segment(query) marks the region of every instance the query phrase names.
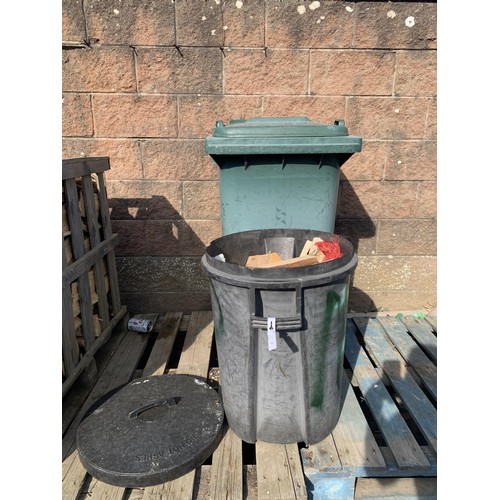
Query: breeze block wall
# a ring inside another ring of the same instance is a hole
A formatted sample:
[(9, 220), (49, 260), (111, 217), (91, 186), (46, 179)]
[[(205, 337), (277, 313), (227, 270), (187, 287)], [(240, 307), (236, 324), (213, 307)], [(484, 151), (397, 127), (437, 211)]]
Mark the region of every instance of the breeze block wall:
[(210, 309), (208, 282), (199, 263), (207, 244), (221, 233), (217, 167), (204, 151), (204, 138), (211, 133), (216, 121), (263, 116), (306, 116), (323, 124), (344, 118), (350, 134), (363, 137), (363, 150), (343, 165), (335, 232), (349, 236), (357, 248), (360, 262), (353, 277), (349, 311), (432, 309), (436, 306), (436, 2), (373, 2), (274, 0), (62, 0), (63, 157), (110, 156), (111, 170), (106, 174), (113, 229), (119, 236), (117, 263), (122, 299), (132, 313), (204, 310)]

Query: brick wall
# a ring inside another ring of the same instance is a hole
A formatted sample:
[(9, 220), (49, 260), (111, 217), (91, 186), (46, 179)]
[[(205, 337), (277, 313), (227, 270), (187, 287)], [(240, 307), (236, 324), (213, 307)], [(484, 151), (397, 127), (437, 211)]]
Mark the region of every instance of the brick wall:
[(352, 157), (342, 168), (336, 232), (349, 236), (358, 248), (359, 264), (353, 279), (349, 308), (354, 311), (434, 308), (436, 299), (436, 3), (264, 0), (62, 0), (63, 158), (86, 156), (110, 156), (111, 168), (107, 175), (113, 229), (120, 234), (117, 262), (123, 300), (131, 312), (189, 311), (210, 308), (208, 285), (199, 262), (206, 245), (221, 234), (217, 167), (204, 151), (203, 141), (218, 120), (264, 116), (305, 116), (324, 123), (344, 118), (350, 134), (363, 137), (363, 152)]

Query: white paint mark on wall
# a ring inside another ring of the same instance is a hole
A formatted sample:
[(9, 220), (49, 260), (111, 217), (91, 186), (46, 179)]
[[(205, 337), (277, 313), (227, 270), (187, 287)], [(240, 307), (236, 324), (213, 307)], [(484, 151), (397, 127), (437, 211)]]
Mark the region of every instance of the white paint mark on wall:
[(393, 111), (396, 113), (399, 113), (400, 109), (399, 111), (399, 108), (397, 108)]
[(305, 13), (306, 11), (306, 7), (302, 5), (299, 5), (297, 8), (297, 12), (301, 15)]
[(206, 16), (202, 16), (202, 21), (205, 21), (207, 19)]
[(243, 5), (243, 1), (241, 0), (237, 0), (235, 5), (237, 5), (235, 6), (239, 9), (241, 9)]
[(223, 29), (224, 31), (228, 29), (228, 26), (224, 25), (226, 26), (223, 26)]
[(353, 11), (352, 7), (348, 6), (346, 6), (346, 11), (351, 12), (349, 13), (353, 12)]
[(320, 7), (320, 2), (316, 0), (309, 5), (309, 9), (314, 11), (315, 10)]
[(211, 30), (211, 35), (215, 35), (216, 31), (216, 29), (212, 29), (214, 30)]
[(391, 10), (387, 12), (387, 17), (391, 19), (392, 19), (397, 16), (396, 15), (395, 11)]
[(119, 10), (118, 9), (114, 9), (113, 11), (115, 15), (118, 15), (119, 14)]
[(218, 6), (220, 4), (220, 0), (215, 0), (215, 2)]
[(403, 162), (400, 160), (398, 160), (397, 163), (399, 165)]
[(405, 21), (405, 25), (408, 27), (413, 27), (415, 24), (415, 18), (412, 16), (408, 16)]

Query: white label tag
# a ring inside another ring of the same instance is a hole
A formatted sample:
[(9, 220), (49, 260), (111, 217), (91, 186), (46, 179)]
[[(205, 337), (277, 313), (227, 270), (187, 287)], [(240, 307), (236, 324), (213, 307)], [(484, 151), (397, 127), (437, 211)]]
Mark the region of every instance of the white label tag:
[(267, 320), (267, 326), (268, 346), (268, 350), (271, 351), (276, 349), (277, 347), (276, 334), (276, 318), (268, 317)]

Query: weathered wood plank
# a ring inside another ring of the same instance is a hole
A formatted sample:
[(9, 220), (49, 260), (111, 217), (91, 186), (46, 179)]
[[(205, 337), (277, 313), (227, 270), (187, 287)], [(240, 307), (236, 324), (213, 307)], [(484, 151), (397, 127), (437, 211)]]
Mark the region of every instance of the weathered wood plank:
[[(208, 373), (211, 347), (213, 338), (213, 321), (211, 311), (192, 312), (178, 367), (175, 372), (177, 374), (188, 374), (198, 376), (206, 379)], [(155, 499), (175, 499), (182, 500), (192, 497), (196, 470), (193, 470), (185, 475), (157, 486), (145, 488), (143, 498), (148, 500)]]
[[(75, 179), (67, 179), (65, 182), (65, 194), (66, 204), (71, 232), (71, 237), (73, 252), (76, 261), (85, 255), (85, 248), (83, 230), (76, 183)], [(95, 339), (93, 332), (92, 307), (89, 278), (87, 273), (83, 273), (78, 278), (78, 291), (80, 306), (80, 312), (82, 324), (82, 332), (86, 351), (90, 348)]]
[(94, 248), (85, 253), (85, 255), (65, 268), (62, 274), (62, 280), (63, 286), (70, 284), (83, 274), (87, 272), (90, 267), (106, 257), (106, 255), (116, 247), (117, 243), (118, 234), (114, 234), (108, 239), (100, 243)]
[(125, 497), (126, 489), (120, 487), (111, 485), (98, 480), (96, 480), (92, 487), (89, 490), (87, 497), (89, 498), (103, 500), (121, 500)]
[[(165, 352), (162, 345), (167, 333), (172, 333), (172, 328), (176, 328), (179, 324), (182, 313), (168, 313), (160, 328), (158, 335), (142, 374), (142, 377), (148, 377), (162, 374), (163, 372), (159, 373), (158, 364), (164, 367), (171, 352)], [(93, 490), (90, 493), (96, 498), (103, 498), (111, 500), (122, 500), (126, 493), (126, 488), (114, 486), (97, 480)], [(155, 322), (159, 314), (138, 314), (137, 316), (145, 319), (149, 319)], [(166, 360), (161, 356), (167, 356)], [(176, 330), (173, 331), (175, 337)], [(151, 356), (154, 359), (151, 361)]]
[(126, 308), (124, 305), (119, 312), (112, 319), (106, 328), (101, 333), (99, 337), (81, 359), (76, 369), (64, 382), (62, 388), (62, 394), (65, 395), (76, 379), (92, 361), (96, 353), (109, 339), (113, 330), (126, 313)]
[(430, 465), (400, 413), (387, 390), (378, 376), (367, 355), (356, 340), (355, 333), (355, 327), (351, 320), (347, 320), (345, 354), (352, 368), (364, 397), (382, 433), (398, 464), (401, 469), (428, 469)]
[(330, 434), (320, 442), (315, 444), (311, 444), (301, 450), (301, 456), (305, 474), (308, 475), (326, 471), (335, 470), (339, 471), (342, 470), (342, 464), (339, 457), (338, 452), (331, 434)]
[(257, 441), (256, 445), (256, 461), (258, 488), (258, 499), (270, 499), (274, 500), (285, 499), (307, 499), (307, 495), (303, 473), (298, 466), (299, 460), (298, 446), (296, 444), (290, 445), (274, 444), (261, 441)]
[(417, 383), (407, 370), (403, 360), (397, 351), (391, 346), (383, 333), (382, 327), (375, 319), (368, 319), (364, 331), (363, 339), (369, 348), (371, 353), (378, 361), (387, 375), (392, 385), (401, 398), (420, 430), (430, 445), (437, 451), (437, 414), (436, 409), (428, 399)]
[[(425, 355), (414, 341), (410, 337), (407, 333), (406, 328), (402, 323), (395, 318), (391, 317), (381, 317), (377, 319), (383, 327), (388, 336), (405, 360), (414, 368), (420, 379), (437, 401), (437, 371), (436, 367), (430, 359)], [(367, 320), (358, 318), (354, 320), (362, 331)]]
[[(85, 210), (91, 248), (95, 248), (101, 241), (98, 218), (95, 205), (94, 190), (92, 181), (90, 176), (83, 176), (82, 180), (83, 186), (83, 191)], [(103, 327), (107, 326), (109, 322), (109, 317), (105, 279), (106, 274), (103, 260), (98, 260), (95, 264), (95, 273), (96, 289), (98, 296), (98, 302), (99, 316)]]
[(435, 316), (427, 315), (425, 318), (425, 319), (430, 325), (437, 334), (437, 317)]
[(332, 435), (342, 466), (345, 471), (358, 471), (362, 470), (366, 473), (371, 473), (387, 467), (372, 432), (358, 402), (353, 390), (345, 374), (343, 378), (346, 394), (340, 418), (338, 423), (332, 431)]
[(196, 470), (193, 470), (175, 480), (145, 488), (142, 497), (145, 500), (184, 500), (191, 499), (193, 495), (193, 487), (195, 479)]
[(431, 356), (434, 361), (437, 361), (437, 339), (433, 332), (432, 327), (424, 320), (412, 317), (403, 317), (401, 320), (406, 327), (424, 350)]
[(437, 497), (437, 478), (359, 478), (356, 484), (355, 500), (382, 500), (386, 499), (395, 500), (435, 500)]
[(124, 336), (123, 340), (99, 378), (89, 396), (63, 438), (63, 458), (67, 456), (71, 451), (75, 443), (77, 429), (81, 420), (90, 407), (102, 397), (110, 391), (124, 384), (129, 382), (132, 375), (147, 344), (147, 337), (134, 332), (127, 332)]
[[(63, 284), (62, 289), (62, 357), (64, 372), (66, 380), (73, 375), (79, 360), (79, 348), (76, 339), (73, 320), (71, 291), (70, 287)], [(63, 239), (63, 245), (62, 262), (63, 272), (66, 265), (66, 261), (64, 253), (64, 237)]]
[(157, 375), (162, 375), (165, 371), (166, 366), (170, 357), (176, 336), (179, 329), (180, 322), (182, 318), (182, 313), (178, 312), (170, 312), (165, 315), (164, 320), (160, 326), (159, 331), (152, 350), (149, 356), (143, 371), (143, 376), (146, 377)]
[(197, 311), (191, 313), (191, 317), (176, 373), (181, 374), (188, 374), (195, 375), (206, 378), (208, 374), (210, 355), (213, 337), (213, 317), (211, 311)]
[(228, 427), (220, 444), (213, 454), (212, 459), (212, 464), (210, 468), (210, 487), (208, 497), (211, 500), (239, 500), (243, 498), (243, 474), (242, 443), (241, 439)]
[(80, 177), (85, 175), (89, 175), (93, 173), (103, 172), (110, 169), (109, 157), (94, 157), (90, 158), (80, 158), (62, 159), (62, 178), (63, 180), (76, 177)]
[[(113, 236), (109, 211), (106, 185), (103, 172), (98, 172), (97, 174), (99, 203), (99, 207), (103, 233), (105, 240), (111, 240)], [(106, 256), (108, 267), (110, 286), (110, 290), (113, 313), (115, 314), (121, 309), (120, 294), (116, 266), (115, 252), (114, 249), (110, 249)]]

